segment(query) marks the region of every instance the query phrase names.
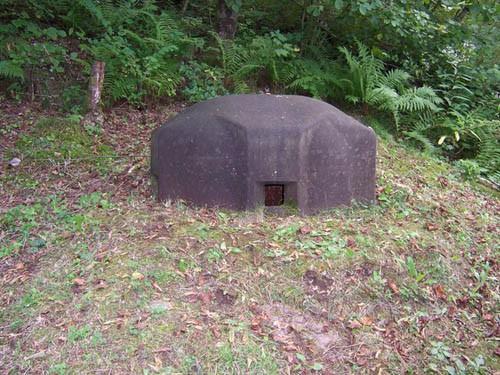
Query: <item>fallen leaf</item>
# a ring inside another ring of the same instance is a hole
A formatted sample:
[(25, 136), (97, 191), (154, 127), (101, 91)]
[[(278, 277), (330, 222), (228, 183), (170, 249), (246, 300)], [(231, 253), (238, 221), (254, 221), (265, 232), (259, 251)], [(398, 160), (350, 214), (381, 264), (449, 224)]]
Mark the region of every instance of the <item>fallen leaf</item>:
[(132, 279), (137, 280), (144, 280), (145, 276), (142, 274), (136, 271), (132, 273)]
[(442, 299), (442, 300), (446, 299), (446, 295), (443, 286), (439, 284), (437, 284), (433, 286), (433, 290), (435, 295), (438, 299)]
[(353, 320), (348, 323), (349, 328), (353, 329), (357, 329), (362, 327), (362, 325), (359, 321), (355, 320)]
[(211, 300), (211, 294), (209, 293), (204, 293), (202, 292), (197, 295), (198, 299), (204, 304), (209, 304)]
[(485, 313), (484, 315), (483, 313), (483, 319), (488, 321), (492, 321), (494, 319), (493, 314), (489, 313)]
[(352, 248), (356, 248), (357, 245), (355, 240), (352, 238), (348, 238), (347, 241), (347, 247)]
[(393, 281), (389, 280), (387, 281), (387, 285), (391, 290), (394, 294), (399, 294), (399, 290), (397, 286)]
[(157, 283), (153, 282), (152, 285), (156, 290), (162, 293), (163, 291), (159, 285)]
[(108, 286), (105, 280), (99, 279), (95, 282), (96, 289), (103, 289), (107, 287)]
[(84, 279), (80, 278), (75, 278), (73, 282), (74, 282), (74, 285), (79, 286), (83, 286), (87, 283), (86, 282)]
[(426, 230), (433, 231), (437, 231), (435, 230), (439, 229), (438, 225), (434, 223), (427, 223), (426, 228), (428, 229)]
[(312, 233), (312, 229), (311, 227), (306, 225), (306, 226), (301, 227), (299, 230), (302, 235), (306, 235), (310, 233), (311, 231)]
[(372, 318), (368, 316), (363, 316), (365, 317), (361, 317), (359, 320), (360, 323), (366, 326), (371, 326), (373, 324), (373, 320)]
[(21, 163), (21, 159), (20, 159), (16, 157), (12, 159), (9, 162), (9, 166), (12, 167), (16, 167), (20, 165)]
[(221, 334), (218, 328), (214, 326), (213, 326), (210, 328), (212, 333), (216, 339), (219, 339), (221, 336)]

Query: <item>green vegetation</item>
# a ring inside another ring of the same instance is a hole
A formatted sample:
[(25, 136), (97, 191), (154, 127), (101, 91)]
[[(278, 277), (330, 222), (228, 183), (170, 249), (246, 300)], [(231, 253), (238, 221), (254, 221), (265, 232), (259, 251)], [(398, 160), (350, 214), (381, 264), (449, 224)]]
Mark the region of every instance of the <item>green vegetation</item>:
[[(171, 0), (0, 0), (0, 155), (4, 161), (0, 175), (0, 373), (261, 374), (296, 373), (491, 374), (500, 369), (498, 345), (498, 239), (499, 235), (498, 196), (500, 149), (498, 38), (499, 3), (492, 0), (352, 0)], [(152, 203), (149, 169), (150, 132), (185, 105), (221, 95), (254, 92), (301, 94), (325, 100), (372, 126), (378, 135), (377, 205), (337, 209), (302, 218), (291, 204), (279, 212), (263, 211), (239, 213), (189, 206), (186, 202)], [(92, 62), (106, 62), (102, 105), (106, 108), (103, 123), (82, 124)], [(13, 156), (22, 160), (15, 168), (6, 165)]]
[[(499, 107), (498, 30), (499, 4), (493, 0), (469, 1), (415, 1), (355, 0), (351, 1), (313, 0), (287, 2), (252, 0), (129, 1), (99, 0), (21, 2), (14, 0), (1, 0), (0, 55), (0, 77), (4, 79), (5, 95), (18, 100), (25, 98), (38, 99), (45, 105), (57, 105), (63, 112), (85, 113), (85, 87), (92, 62), (97, 59), (106, 63), (104, 87), (105, 104), (111, 106), (123, 100), (140, 108), (170, 98), (181, 98), (194, 102), (229, 93), (255, 92), (259, 90), (310, 95), (379, 119), (396, 138), (428, 152), (440, 154), (452, 160), (463, 159), (477, 164), (466, 163), (468, 177), (482, 175), (499, 185)], [(236, 32), (234, 39), (222, 39), (235, 33), (220, 29), (227, 20), (222, 18), (223, 8), (231, 14)]]
[[(30, 180), (19, 169), (0, 176), (0, 194), (9, 199), (0, 216), (0, 298), (4, 304), (0, 314), (0, 344), (4, 353), (0, 371), (65, 374), (100, 371), (106, 369), (126, 373), (244, 373), (267, 374), (311, 372), (362, 373), (374, 368), (380, 373), (425, 373), (488, 374), (498, 369), (497, 343), (491, 333), (495, 328), (495, 315), (499, 301), (497, 268), (498, 206), (494, 193), (462, 178), (468, 166), (455, 167), (390, 140), (379, 139), (378, 178), (378, 206), (335, 209), (312, 217), (266, 214), (261, 211), (242, 213), (189, 207), (181, 203), (166, 205), (151, 204), (147, 153), (139, 159), (132, 173), (129, 159), (117, 159), (117, 165), (105, 174), (95, 174), (93, 165), (85, 162), (68, 164), (61, 175), (59, 164), (25, 160), (23, 166), (30, 171)], [(144, 141), (133, 134), (144, 118), (125, 122), (119, 109), (108, 115), (121, 125), (121, 138), (111, 138), (105, 126), (100, 136), (116, 151), (123, 146), (143, 148)], [(65, 143), (54, 144), (54, 152)]]
[(96, 164), (98, 168), (104, 168), (107, 162), (106, 157), (112, 157), (113, 153), (112, 149), (99, 141), (96, 133), (99, 133), (99, 129), (95, 127), (84, 127), (80, 126), (79, 121), (71, 118), (46, 118), (38, 121), (30, 134), (22, 134), (17, 141), (16, 146), (10, 153), (33, 159), (44, 160), (50, 160), (65, 159), (70, 161), (73, 159), (97, 160)]

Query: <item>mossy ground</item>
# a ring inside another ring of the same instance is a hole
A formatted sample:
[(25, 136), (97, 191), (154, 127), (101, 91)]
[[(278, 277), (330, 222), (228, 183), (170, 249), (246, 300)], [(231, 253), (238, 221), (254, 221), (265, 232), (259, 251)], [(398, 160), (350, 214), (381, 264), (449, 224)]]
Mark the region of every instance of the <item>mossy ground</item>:
[(95, 373), (250, 374), (305, 373), (339, 374), (344, 373), (445, 373), (484, 374), (498, 372), (498, 200), (495, 194), (461, 180), (450, 165), (405, 148), (389, 140), (380, 140), (378, 150), (378, 205), (338, 209), (310, 217), (269, 215), (261, 212), (243, 213), (188, 207), (183, 203), (159, 204), (152, 200), (148, 172), (148, 145), (150, 131), (168, 115), (169, 109), (157, 114), (117, 110), (107, 115), (107, 122), (98, 135), (70, 126), (70, 131), (82, 137), (77, 155), (112, 156), (103, 173), (97, 173), (95, 162), (83, 160), (60, 163), (56, 158), (76, 159), (66, 147), (75, 148), (71, 138), (65, 138), (64, 120), (47, 150), (42, 164), (30, 150), (32, 142), (48, 138), (46, 127), (23, 128), (23, 134), (11, 147), (13, 153), (24, 150), (25, 158), (18, 169), (4, 169), (0, 178), (1, 189), (0, 282), (0, 370), (8, 374), (35, 373), (72, 374)]

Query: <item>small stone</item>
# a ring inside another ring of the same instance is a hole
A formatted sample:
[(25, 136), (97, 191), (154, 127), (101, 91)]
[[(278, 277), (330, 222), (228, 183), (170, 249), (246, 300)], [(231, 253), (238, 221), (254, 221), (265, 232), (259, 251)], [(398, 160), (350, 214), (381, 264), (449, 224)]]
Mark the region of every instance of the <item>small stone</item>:
[(150, 306), (150, 310), (155, 312), (164, 311), (170, 310), (172, 308), (172, 304), (170, 302), (161, 300), (155, 300), (151, 302)]
[(10, 159), (9, 166), (12, 167), (18, 167), (20, 165), (21, 161), (22, 160), (16, 157), (11, 160)]

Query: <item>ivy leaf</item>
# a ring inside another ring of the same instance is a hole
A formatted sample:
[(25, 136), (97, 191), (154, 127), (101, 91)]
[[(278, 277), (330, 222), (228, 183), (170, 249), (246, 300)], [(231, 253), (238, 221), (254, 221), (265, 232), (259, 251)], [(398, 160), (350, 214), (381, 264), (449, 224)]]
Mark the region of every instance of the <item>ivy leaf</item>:
[(335, 8), (338, 10), (342, 9), (344, 6), (344, 1), (342, 0), (335, 0)]

